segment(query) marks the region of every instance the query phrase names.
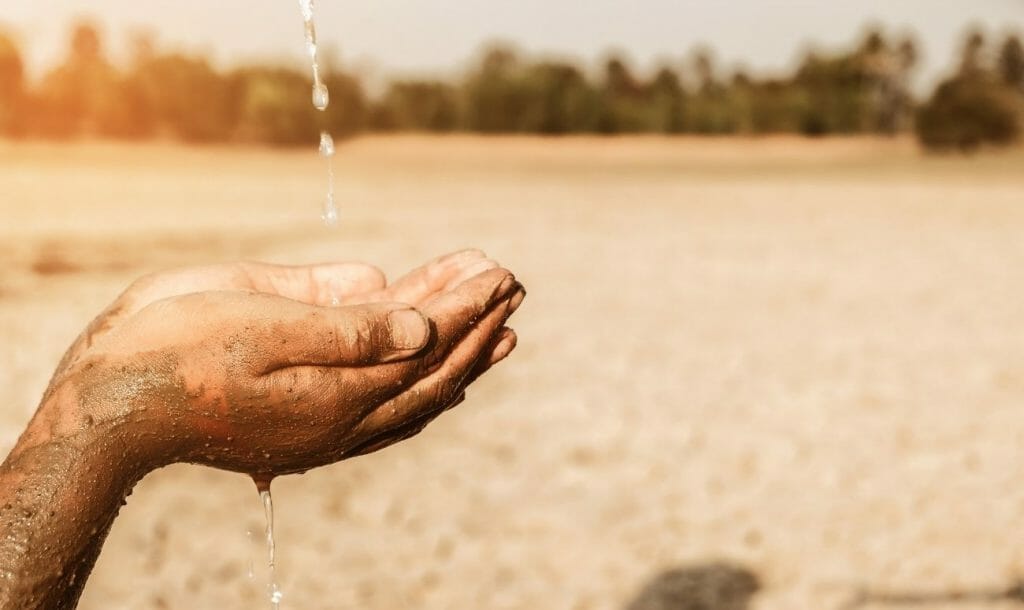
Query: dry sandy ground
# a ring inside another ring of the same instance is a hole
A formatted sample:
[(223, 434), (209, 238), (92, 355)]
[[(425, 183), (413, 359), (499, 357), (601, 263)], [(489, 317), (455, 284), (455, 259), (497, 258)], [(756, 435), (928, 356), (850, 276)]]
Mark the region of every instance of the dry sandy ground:
[[(669, 583), (683, 600), (670, 603), (651, 593), (633, 608), (741, 610), (757, 579), (750, 609), (839, 609), (867, 590), (862, 608), (1010, 608), (1002, 592), (1024, 576), (1024, 159), (1020, 152), (974, 159), (926, 159), (901, 141), (531, 140), (399, 138), (355, 141), (338, 151), (342, 226), (329, 231), (316, 222), (324, 170), (311, 152), (90, 145), (0, 145), (0, 452), (13, 445), (60, 354), (84, 323), (136, 275), (161, 266), (248, 257), (290, 262), (358, 258), (378, 263), (393, 275), (437, 253), (469, 245), (482, 247), (517, 272), (531, 292), (515, 323), (522, 339), (515, 355), (476, 386), (468, 401), (411, 442), (371, 456), (275, 482), (284, 610), (356, 608), (363, 610), (622, 610), (658, 573), (681, 567)], [(238, 476), (181, 465), (152, 474), (137, 488), (114, 527), (80, 607), (84, 609), (248, 609), (265, 607), (258, 546), (247, 543), (246, 528), (260, 532), (262, 515), (252, 483)], [(247, 579), (247, 563), (256, 556), (257, 578)]]

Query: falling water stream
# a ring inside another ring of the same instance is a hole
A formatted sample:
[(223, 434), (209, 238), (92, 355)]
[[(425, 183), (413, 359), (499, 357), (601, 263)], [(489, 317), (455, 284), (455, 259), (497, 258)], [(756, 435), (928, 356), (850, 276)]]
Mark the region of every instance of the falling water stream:
[[(314, 16), (314, 0), (298, 0), (299, 6), (304, 23), (305, 45), (311, 62), (312, 78), (312, 104), (320, 112), (326, 111), (330, 102), (328, 89), (322, 79), (319, 64), (317, 39)], [(266, 523), (265, 533), (267, 552), (268, 580), (267, 589), (271, 610), (279, 610), (283, 594), (276, 579), (273, 501), (270, 489), (270, 479), (254, 478), (263, 507)], [(323, 206), (321, 217), (327, 225), (332, 226), (338, 222), (338, 211), (334, 193), (335, 181), (333, 162), (335, 151), (334, 141), (328, 130), (321, 130), (318, 152), (325, 163), (327, 172), (327, 191)], [(331, 304), (337, 306), (339, 302), (338, 296), (332, 296)], [(252, 579), (252, 568), (250, 564), (249, 575)]]
[[(314, 0), (298, 0), (304, 23), (305, 42), (311, 65), (313, 83), (312, 88), (312, 102), (314, 107), (321, 112), (326, 111), (330, 100), (329, 91), (322, 79), (319, 65), (317, 36), (314, 18)], [(320, 135), (319, 155), (326, 161), (328, 178), (327, 187), (327, 194), (323, 204), (322, 219), (327, 225), (335, 225), (338, 220), (338, 212), (334, 194), (333, 158), (335, 151), (334, 143), (330, 134), (325, 129)]]
[(259, 493), (263, 504), (266, 522), (266, 535), (268, 559), (268, 581), (269, 579), (268, 591), (271, 603), (271, 607), (275, 610), (279, 609), (282, 593), (278, 585), (275, 572), (275, 550), (274, 529), (273, 502), (270, 490), (269, 487)]
[[(253, 477), (263, 506), (266, 525), (265, 530), (268, 575), (267, 580), (267, 592), (272, 610), (279, 610), (283, 594), (276, 579), (275, 560), (276, 549), (274, 533), (274, 520), (273, 501), (270, 487), (271, 479), (267, 478)], [(250, 566), (250, 579), (252, 574)]]

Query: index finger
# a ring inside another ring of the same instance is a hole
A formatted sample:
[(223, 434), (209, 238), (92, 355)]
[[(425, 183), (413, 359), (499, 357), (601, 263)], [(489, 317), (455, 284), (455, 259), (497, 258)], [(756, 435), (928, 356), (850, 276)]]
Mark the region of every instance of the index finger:
[(498, 267), (497, 263), (489, 258), (480, 250), (468, 249), (441, 256), (411, 271), (378, 292), (361, 298), (368, 301), (380, 300), (419, 304), (440, 292), (450, 289), (463, 281), (480, 273)]
[(438, 296), (420, 308), (422, 312), (431, 322), (435, 330), (425, 363), (428, 368), (441, 361), (459, 340), (473, 328), (484, 314), (495, 304), (509, 297), (517, 288), (517, 283), (512, 273), (506, 269), (500, 268), (486, 271), (460, 284), (453, 289)]

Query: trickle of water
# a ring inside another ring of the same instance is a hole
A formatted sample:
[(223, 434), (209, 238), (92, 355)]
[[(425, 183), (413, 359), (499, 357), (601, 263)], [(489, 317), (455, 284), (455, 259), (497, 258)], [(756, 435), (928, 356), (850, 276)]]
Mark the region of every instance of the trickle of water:
[[(314, 16), (314, 0), (298, 0), (301, 13), (303, 17), (306, 49), (311, 61), (311, 68), (313, 81), (312, 92), (312, 102), (314, 107), (321, 112), (326, 110), (330, 102), (329, 90), (322, 80), (318, 58), (318, 47)], [(322, 131), (320, 142), (320, 155), (326, 159), (328, 176), (328, 188), (322, 214), (323, 221), (329, 225), (335, 225), (338, 220), (338, 212), (334, 195), (334, 175), (332, 159), (335, 151), (333, 140), (328, 132)]]
[(320, 139), (319, 152), (322, 157), (329, 158), (334, 156), (335, 152), (335, 147), (333, 139), (327, 131), (322, 131), (320, 135)]
[(247, 564), (247, 576), (249, 580), (254, 580), (255, 577), (254, 572), (254, 566), (253, 559), (251, 554), (253, 545), (253, 535), (252, 530), (246, 528), (247, 543), (248, 542), (247, 548), (250, 553), (249, 558)]
[(318, 45), (316, 39), (315, 23), (312, 20), (312, 14), (308, 18), (304, 13), (304, 26), (307, 52), (311, 59), (316, 59), (317, 57)]
[(325, 199), (322, 217), (325, 223), (332, 226), (338, 222), (338, 211), (334, 194), (335, 186), (333, 159), (335, 152), (335, 147), (333, 139), (326, 131), (321, 132), (319, 150), (320, 156), (324, 159), (327, 167), (328, 183), (327, 194)]
[(328, 88), (321, 82), (314, 84), (312, 95), (312, 102), (315, 108), (320, 111), (325, 111), (329, 105), (330, 97)]
[(257, 485), (264, 510), (266, 525), (265, 533), (267, 549), (268, 583), (267, 587), (271, 610), (279, 610), (283, 595), (277, 582), (275, 568), (275, 547), (273, 503), (269, 481), (256, 480)]
[(304, 23), (304, 32), (306, 49), (311, 61), (311, 65), (313, 81), (313, 104), (319, 110), (324, 111), (329, 103), (329, 93), (321, 78), (318, 57), (318, 48), (317, 37), (314, 19), (314, 7), (313, 0), (298, 0)]

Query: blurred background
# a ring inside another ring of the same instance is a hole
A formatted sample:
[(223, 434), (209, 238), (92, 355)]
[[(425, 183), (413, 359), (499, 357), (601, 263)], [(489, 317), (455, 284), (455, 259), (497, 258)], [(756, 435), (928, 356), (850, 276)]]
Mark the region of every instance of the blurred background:
[[(420, 609), (723, 610), (817, 608), (1014, 608), (1024, 606), (1024, 411), (1024, 238), (1024, 1), (953, 2), (691, 1), (351, 2), (320, 0), (316, 16), (331, 106), (315, 112), (296, 2), (7, 2), (0, 12), (0, 450), (9, 450), (30, 417), (60, 355), (85, 324), (136, 276), (159, 268), (247, 258), (289, 263), (355, 259), (377, 263), (393, 277), (446, 250), (478, 246), (515, 271), (531, 293), (514, 321), (521, 343), (512, 357), (473, 387), (467, 402), (406, 444), (276, 483), (278, 570), (286, 609)], [(236, 475), (177, 465), (144, 479), (121, 512), (80, 605), (84, 608), (255, 608), (265, 603), (261, 508), (252, 482)], [(315, 148), (321, 128), (336, 136), (338, 227), (319, 222), (327, 176)]]

